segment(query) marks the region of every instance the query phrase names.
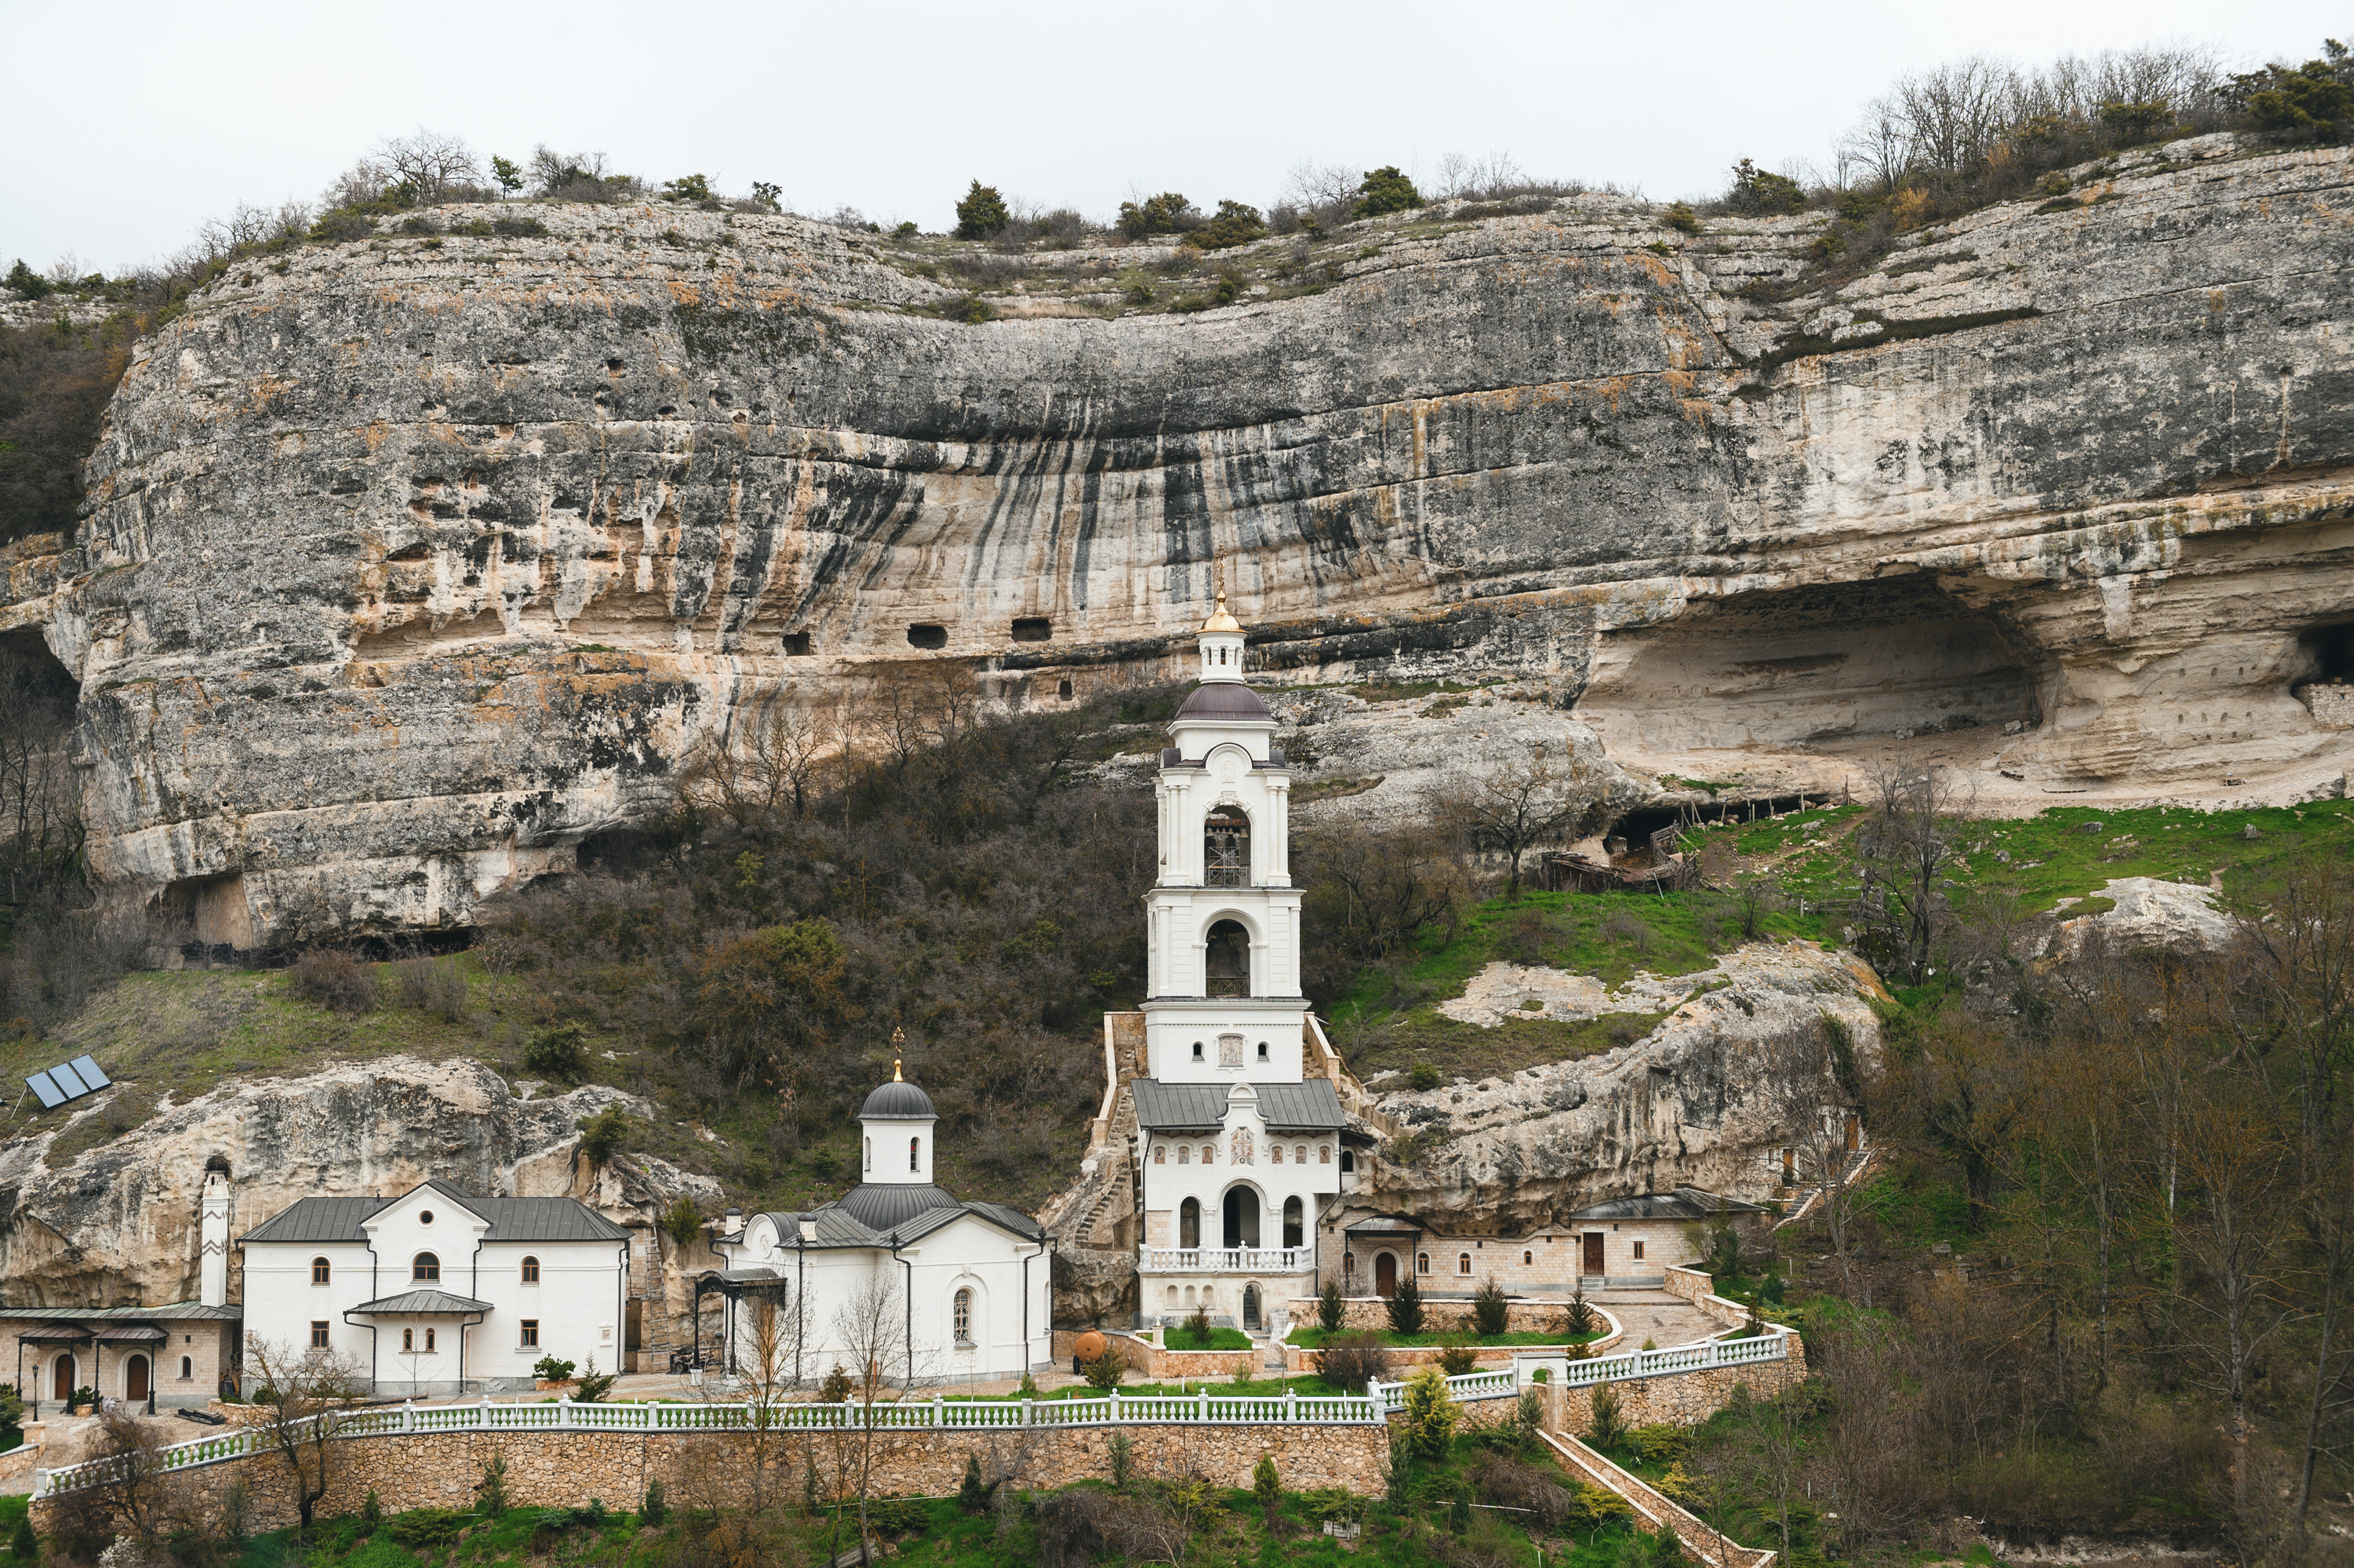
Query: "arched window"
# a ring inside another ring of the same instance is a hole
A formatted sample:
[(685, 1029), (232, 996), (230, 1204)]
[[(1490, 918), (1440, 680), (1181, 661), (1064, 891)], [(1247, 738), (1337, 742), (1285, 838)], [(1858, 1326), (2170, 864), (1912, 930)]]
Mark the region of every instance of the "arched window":
[(1270, 1060), (1270, 1048), (1266, 1041), (1257, 1042), (1257, 1060), (1264, 1063)]
[(1304, 1210), (1302, 1201), (1298, 1195), (1286, 1199), (1283, 1210), (1282, 1227), (1282, 1245), (1288, 1250), (1302, 1247), (1304, 1241)]
[(1247, 930), (1236, 921), (1224, 918), (1212, 924), (1207, 934), (1205, 955), (1205, 996), (1216, 998), (1241, 998), (1250, 996), (1250, 947)]
[(1167, 1146), (1157, 1143), (1153, 1147), (1153, 1158), (1152, 1162), (1156, 1165), (1166, 1164), (1166, 1150)]
[(437, 1255), (429, 1252), (422, 1252), (415, 1255), (412, 1266), (412, 1282), (438, 1282), (440, 1277), (440, 1266)]
[(1458, 1254), (1458, 1275), (1469, 1276), (1473, 1272), (1472, 1266), (1471, 1255), (1468, 1253)]
[(1355, 1271), (1355, 1259), (1352, 1252), (1343, 1254), (1343, 1275), (1352, 1277)]
[(1206, 1144), (1202, 1146), (1201, 1156), (1201, 1162), (1205, 1165), (1214, 1162), (1214, 1145)]
[(191, 1357), (184, 1355), (180, 1359), (179, 1380), (185, 1382), (193, 1381), (193, 1361)]
[(535, 1285), (540, 1283), (540, 1260), (535, 1256), (527, 1255), (521, 1262), (521, 1283), (527, 1285)]
[(1523, 1266), (1532, 1266), (1532, 1252), (1524, 1250), (1523, 1256)]
[(1179, 1145), (1178, 1150), (1178, 1164), (1184, 1165), (1191, 1163), (1192, 1145)]
[(863, 1170), (871, 1173), (873, 1168), (873, 1140), (870, 1136), (864, 1139)]
[(911, 1173), (919, 1171), (919, 1158), (920, 1138), (910, 1138), (908, 1158), (908, 1169)]
[(1192, 1044), (1192, 1059), (1196, 1062), (1205, 1061), (1204, 1047), (1204, 1042), (1196, 1041)]
[(1353, 1151), (1343, 1149), (1341, 1157), (1341, 1173), (1353, 1173), (1354, 1168)]
[(1331, 1158), (1331, 1147), (1328, 1144), (1319, 1146), (1319, 1164), (1330, 1164)]
[(1207, 886), (1241, 887), (1250, 885), (1250, 826), (1247, 815), (1234, 806), (1222, 806), (1211, 811), (1205, 820), (1204, 865)]
[(1430, 1255), (1425, 1252), (1416, 1254), (1416, 1272), (1420, 1275), (1428, 1275), (1430, 1271)]
[(1260, 1296), (1257, 1285), (1254, 1282), (1246, 1286), (1242, 1306), (1243, 1326), (1246, 1330), (1257, 1330), (1260, 1327)]
[(1188, 1249), (1199, 1248), (1200, 1245), (1201, 1205), (1196, 1198), (1187, 1197), (1181, 1204), (1179, 1213), (1179, 1247)]
[(1283, 1164), (1284, 1147), (1278, 1143), (1269, 1144), (1270, 1162), (1274, 1164)]
[(1172, 1313), (1180, 1306), (1179, 1287), (1172, 1284), (1167, 1287), (1166, 1295), (1166, 1305)]
[(327, 1285), (331, 1279), (331, 1265), (327, 1258), (322, 1256), (312, 1259), (312, 1284), (316, 1285)]
[(971, 1324), (972, 1293), (970, 1288), (960, 1287), (954, 1293), (952, 1312), (954, 1339), (957, 1343), (966, 1345), (972, 1343)]

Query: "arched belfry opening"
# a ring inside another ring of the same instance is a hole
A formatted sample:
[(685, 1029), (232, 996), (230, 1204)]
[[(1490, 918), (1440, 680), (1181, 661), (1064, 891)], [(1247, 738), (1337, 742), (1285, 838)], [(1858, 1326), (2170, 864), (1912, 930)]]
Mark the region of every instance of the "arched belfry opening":
[(1204, 973), (1206, 997), (1243, 998), (1250, 996), (1250, 944), (1247, 930), (1238, 922), (1228, 918), (1214, 922), (1207, 934)]
[(1237, 807), (1224, 804), (1211, 811), (1205, 820), (1204, 861), (1206, 885), (1213, 886), (1243, 887), (1250, 885), (1251, 853), (1249, 817)]

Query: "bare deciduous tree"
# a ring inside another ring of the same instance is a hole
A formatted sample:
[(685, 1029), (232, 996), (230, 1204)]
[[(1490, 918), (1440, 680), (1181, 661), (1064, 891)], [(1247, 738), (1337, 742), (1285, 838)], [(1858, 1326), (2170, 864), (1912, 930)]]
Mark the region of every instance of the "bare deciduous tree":
[(1852, 835), (1859, 885), (1856, 916), (1866, 956), (1884, 971), (1903, 975), (1904, 983), (1917, 985), (1925, 978), (1937, 947), (1953, 923), (1952, 903), (1945, 885), (1960, 856), (1961, 821), (1975, 802), (1975, 789), (1965, 789), (1946, 768), (1902, 755), (1872, 769), (1872, 808)]
[(371, 157), (387, 173), (387, 185), (406, 185), (414, 195), (414, 203), (421, 205), (485, 194), (481, 188), (482, 175), (480, 161), (461, 137), (420, 129), (412, 136), (387, 139), (373, 148)]
[(1604, 811), (1604, 783), (1600, 768), (1564, 742), (1557, 757), (1541, 746), (1474, 779), (1468, 786), (1445, 795), (1434, 794), (1429, 802), (1434, 817), (1451, 825), (1475, 852), (1502, 854), (1508, 863), (1507, 896), (1518, 895), (1523, 857), (1530, 849), (1547, 841), (1581, 837), (1600, 828)]
[(329, 1492), (338, 1450), (333, 1435), (337, 1412), (362, 1397), (366, 1385), (356, 1364), (334, 1351), (296, 1348), (249, 1336), (245, 1350), (248, 1379), (253, 1383), (252, 1404), (263, 1414), (260, 1425), (267, 1447), (285, 1463), (302, 1534), (308, 1537), (315, 1506)]

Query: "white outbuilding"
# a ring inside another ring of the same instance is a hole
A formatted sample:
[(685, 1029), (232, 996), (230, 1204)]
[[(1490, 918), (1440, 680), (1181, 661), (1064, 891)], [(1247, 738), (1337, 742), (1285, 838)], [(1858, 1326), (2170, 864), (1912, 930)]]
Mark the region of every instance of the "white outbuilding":
[[(902, 1078), (895, 1063), (895, 1079), (872, 1092), (861, 1110), (863, 1181), (839, 1199), (811, 1211), (756, 1213), (737, 1234), (714, 1239), (729, 1266), (700, 1282), (698, 1303), (716, 1296), (716, 1320), (697, 1332), (702, 1357), (740, 1375), (768, 1361), (774, 1377), (816, 1384), (838, 1365), (853, 1371), (871, 1353), (893, 1383), (960, 1383), (1013, 1377), (1052, 1365), (1052, 1262), (1044, 1232), (1032, 1216), (996, 1202), (960, 1200), (932, 1181), (936, 1114), (927, 1094)], [(764, 1330), (755, 1305), (765, 1297), (776, 1305)]]
[(630, 1234), (626, 1230), (570, 1198), (490, 1198), (469, 1194), (436, 1179), (396, 1197), (303, 1198), (244, 1235), (244, 1328), (248, 1341), (298, 1353), (313, 1350), (338, 1352), (364, 1370), (378, 1393), (440, 1394), (529, 1389), (542, 1357), (573, 1361), (578, 1371), (620, 1371)]

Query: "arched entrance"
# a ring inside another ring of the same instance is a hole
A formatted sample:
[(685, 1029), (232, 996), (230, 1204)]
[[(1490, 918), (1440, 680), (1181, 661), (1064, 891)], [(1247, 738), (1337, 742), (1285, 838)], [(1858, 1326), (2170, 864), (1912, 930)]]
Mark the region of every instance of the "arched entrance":
[(1374, 1290), (1377, 1297), (1387, 1298), (1394, 1296), (1396, 1289), (1396, 1260), (1394, 1254), (1384, 1252), (1376, 1255), (1374, 1266)]
[(126, 1403), (138, 1404), (146, 1402), (150, 1393), (150, 1361), (144, 1354), (134, 1354), (129, 1358), (125, 1365), (123, 1376), (124, 1399)]
[(1286, 1200), (1283, 1212), (1283, 1228), (1282, 1245), (1288, 1249), (1295, 1249), (1304, 1245), (1304, 1208), (1300, 1198), (1294, 1196)]
[(53, 1398), (62, 1404), (69, 1402), (76, 1387), (76, 1360), (71, 1354), (59, 1354), (53, 1364)]
[(1258, 1331), (1262, 1327), (1259, 1287), (1255, 1283), (1246, 1285), (1243, 1297), (1242, 1311), (1243, 1328), (1249, 1331)]
[(1228, 1191), (1224, 1199), (1224, 1234), (1223, 1245), (1228, 1248), (1257, 1248), (1260, 1246), (1260, 1205), (1256, 1192), (1246, 1187), (1237, 1187)]
[(1178, 1246), (1186, 1249), (1198, 1248), (1201, 1245), (1201, 1206), (1197, 1199), (1188, 1197), (1182, 1202), (1179, 1212), (1179, 1229)]

